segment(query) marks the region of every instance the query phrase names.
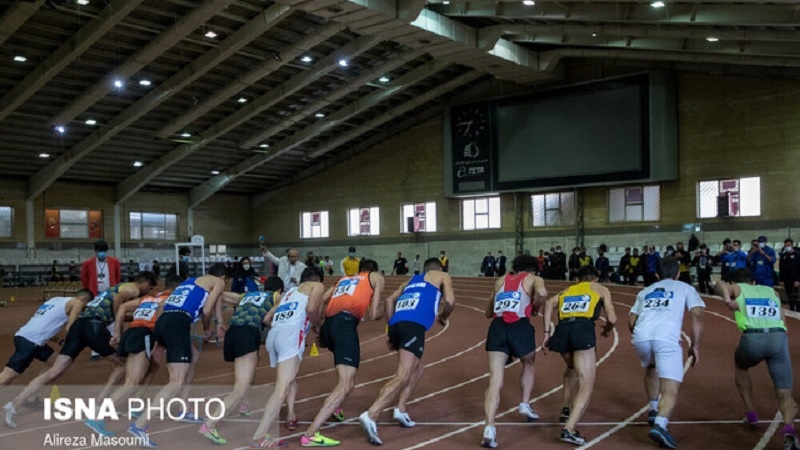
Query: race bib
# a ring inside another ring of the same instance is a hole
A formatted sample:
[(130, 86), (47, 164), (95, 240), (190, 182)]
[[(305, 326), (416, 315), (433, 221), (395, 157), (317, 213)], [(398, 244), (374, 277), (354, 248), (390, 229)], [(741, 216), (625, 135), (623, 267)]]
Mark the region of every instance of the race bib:
[(774, 318), (776, 319), (780, 317), (779, 312), (779, 307), (774, 300), (766, 298), (746, 298), (745, 303), (748, 316), (756, 318)]
[(42, 304), (37, 310), (35, 314), (38, 315), (43, 315), (45, 314), (55, 306), (52, 304)]
[(133, 314), (133, 320), (151, 321), (155, 315), (159, 307), (159, 303), (153, 302), (146, 302), (139, 305)]
[(266, 299), (268, 298), (268, 293), (264, 292), (257, 295), (245, 295), (240, 301), (239, 306), (243, 306), (247, 304), (251, 304), (257, 307), (261, 307)]
[(517, 291), (511, 292), (502, 292), (496, 295), (494, 303), (494, 313), (498, 315), (507, 312), (519, 314), (520, 310), (521, 298), (521, 293)]
[(273, 317), (273, 325), (283, 323), (289, 321), (296, 313), (298, 306), (298, 302), (290, 302), (281, 304), (276, 311)]
[(352, 296), (355, 292), (357, 285), (359, 282), (359, 278), (354, 278), (352, 279), (347, 279), (341, 280), (334, 291), (333, 296), (335, 298), (343, 295), (347, 295)]
[(97, 296), (91, 301), (87, 304), (87, 307), (97, 307), (101, 306), (102, 302), (106, 299), (105, 294), (102, 294)]
[(582, 295), (570, 296), (565, 297), (561, 309), (561, 314), (584, 313), (588, 312), (590, 304), (591, 297), (586, 294)]
[(165, 304), (175, 308), (179, 308), (183, 307), (192, 290), (193, 286), (186, 286), (181, 289), (176, 291), (171, 295), (167, 298)]
[(655, 309), (665, 309), (669, 307), (670, 300), (673, 298), (673, 292), (669, 291), (655, 291), (645, 296), (644, 304), (644, 308), (652, 310)]
[(395, 312), (408, 311), (414, 310), (417, 308), (420, 298), (420, 292), (414, 292), (412, 293), (404, 294), (397, 300), (395, 308)]

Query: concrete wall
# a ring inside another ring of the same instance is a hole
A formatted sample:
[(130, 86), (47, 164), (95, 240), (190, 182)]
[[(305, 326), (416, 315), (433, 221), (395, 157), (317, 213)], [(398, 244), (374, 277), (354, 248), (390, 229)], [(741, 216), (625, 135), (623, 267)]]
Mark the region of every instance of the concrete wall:
[[(679, 79), (679, 136), (680, 180), (661, 184), (661, 220), (657, 222), (608, 223), (608, 187), (584, 188), (585, 245), (592, 248), (604, 243), (612, 247), (641, 246), (647, 243), (662, 246), (688, 240), (689, 234), (682, 229), (684, 224), (700, 223), (702, 230), (696, 234), (701, 241), (717, 245), (726, 237), (748, 240), (761, 234), (767, 235), (772, 243), (790, 236), (799, 237), (800, 221), (796, 218), (800, 194), (797, 169), (800, 165), (800, 83), (795, 80), (680, 74)], [(442, 124), (440, 119), (434, 119), (394, 137), (375, 147), (286, 190), (253, 212), (254, 227), (280, 250), (292, 246), (341, 259), (349, 245), (357, 245), (359, 254), (374, 257), (388, 273), (397, 250), (409, 255), (434, 256), (442, 249), (448, 251), (453, 274), (472, 275), (477, 274), (482, 256), (488, 251), (513, 254), (514, 218), (513, 194), (502, 195), (502, 228), (489, 231), (460, 231), (460, 200), (443, 197), (442, 150)], [(720, 178), (762, 176), (762, 216), (750, 218), (719, 218), (699, 220), (696, 216), (696, 191), (698, 181)], [(438, 232), (415, 235), (400, 234), (400, 206), (402, 202), (436, 201), (438, 210)], [(571, 248), (575, 243), (575, 228), (534, 228), (530, 226), (530, 206), (527, 194), (523, 194), (525, 248), (535, 252), (557, 245)], [(361, 206), (381, 206), (381, 235), (376, 237), (348, 237), (346, 233), (346, 209)], [(331, 224), (329, 239), (299, 239), (299, 211), (329, 210)]]

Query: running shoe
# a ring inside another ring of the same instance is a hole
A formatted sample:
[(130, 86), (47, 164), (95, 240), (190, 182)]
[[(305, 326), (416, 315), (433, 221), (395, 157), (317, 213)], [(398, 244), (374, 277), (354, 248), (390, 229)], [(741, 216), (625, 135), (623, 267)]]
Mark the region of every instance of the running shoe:
[(300, 442), (302, 447), (329, 447), (338, 446), (340, 442), (326, 437), (317, 432), (313, 438), (306, 437), (305, 435), (301, 436)]
[(16, 428), (16, 424), (14, 421), (14, 417), (17, 413), (11, 401), (4, 406), (3, 411), (3, 420), (6, 426), (10, 428)]
[(486, 448), (496, 448), (498, 445), (496, 439), (496, 429), (494, 426), (490, 426), (486, 425), (484, 429), (483, 437), (481, 443), (481, 447)]
[(141, 447), (150, 448), (156, 448), (158, 445), (151, 441), (149, 438), (148, 428), (142, 429), (138, 428), (135, 423), (131, 423), (127, 431), (130, 434), (137, 438), (137, 440), (140, 444)]
[(410, 417), (407, 412), (400, 412), (399, 408), (394, 408), (393, 413), (393, 418), (401, 427), (408, 428), (412, 428), (416, 426), (416, 422), (410, 419)]
[(133, 419), (139, 419), (142, 415), (142, 411), (140, 410), (129, 410), (128, 413), (129, 417)]
[(274, 448), (285, 448), (289, 446), (288, 442), (283, 440), (277, 441), (273, 439), (268, 435), (260, 439), (251, 441), (248, 448), (251, 449)]
[(784, 450), (800, 450), (800, 442), (797, 437), (793, 434), (784, 434)]
[(245, 400), (240, 403), (239, 408), (239, 415), (249, 417), (252, 413), (250, 409), (250, 405), (248, 401)]
[(655, 425), (649, 430), (648, 436), (661, 447), (664, 448), (677, 449), (677, 443), (667, 430), (659, 425)]
[(287, 430), (292, 431), (296, 430), (299, 426), (299, 422), (296, 418), (292, 420), (287, 420), (285, 423)]
[(331, 417), (332, 417), (337, 421), (341, 422), (345, 421), (345, 416), (342, 408), (338, 408), (332, 413)]
[(566, 428), (562, 429), (560, 439), (565, 442), (571, 443), (577, 445), (585, 445), (586, 441), (580, 434), (576, 429), (574, 433), (570, 433)]
[(570, 408), (566, 406), (562, 408), (559, 418), (559, 422), (565, 423), (569, 420), (570, 412), (571, 414)]
[(539, 415), (535, 413), (532, 409), (530, 403), (524, 402), (519, 404), (519, 414), (526, 418), (527, 418), (528, 422), (535, 422), (539, 420)]
[(658, 415), (658, 412), (654, 410), (650, 410), (648, 413), (647, 420), (648, 425), (652, 427), (655, 423), (655, 420)]
[(367, 434), (368, 440), (369, 443), (376, 446), (380, 446), (384, 444), (383, 443), (378, 436), (377, 424), (369, 417), (368, 412), (364, 411), (358, 418), (359, 421), (362, 427)]
[(25, 400), (22, 406), (33, 409), (38, 409), (40, 410), (44, 408), (43, 401), (37, 398), (32, 400), (31, 399)]
[(85, 419), (84, 424), (100, 435), (107, 437), (113, 437), (114, 433), (108, 430), (104, 421), (105, 420), (95, 420)]
[(208, 439), (213, 443), (219, 445), (223, 445), (227, 444), (227, 440), (221, 437), (216, 429), (209, 428), (205, 423), (201, 425), (198, 431), (199, 433)]
[(201, 417), (197, 416), (194, 412), (189, 411), (187, 412), (183, 412), (177, 417), (179, 417), (178, 421), (183, 422), (197, 424), (203, 423), (205, 421)]
[(749, 424), (757, 424), (759, 420), (758, 417), (757, 413), (754, 411), (747, 411), (745, 415), (743, 422)]

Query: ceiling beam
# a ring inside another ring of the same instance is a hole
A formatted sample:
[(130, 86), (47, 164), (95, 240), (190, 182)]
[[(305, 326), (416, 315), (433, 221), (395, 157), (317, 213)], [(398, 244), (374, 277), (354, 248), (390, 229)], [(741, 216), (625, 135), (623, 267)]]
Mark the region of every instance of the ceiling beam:
[(336, 34), (342, 28), (335, 24), (329, 24), (315, 31), (311, 34), (298, 42), (282, 49), (280, 53), (281, 62), (271, 58), (261, 63), (257, 67), (243, 75), (220, 90), (214, 92), (211, 96), (192, 108), (181, 116), (175, 119), (156, 133), (159, 138), (165, 139), (176, 132), (182, 129), (192, 122), (219, 105), (228, 100), (239, 92), (254, 84), (266, 76), (287, 64), (302, 54)]
[(152, 163), (146, 168), (123, 180), (117, 187), (116, 202), (123, 202), (172, 165), (188, 156), (289, 96), (338, 67), (338, 61), (343, 55), (353, 58), (369, 49), (379, 42), (378, 38), (369, 36), (357, 38), (324, 59), (318, 62), (316, 70), (305, 72), (283, 83), (266, 94), (246, 104), (240, 109), (200, 134), (194, 142), (178, 146)]
[(208, 51), (148, 94), (115, 117), (105, 125), (82, 140), (28, 179), (28, 198), (33, 199), (39, 195), (81, 159), (153, 109), (228, 58), (250, 42), (263, 34), (291, 12), (291, 8), (281, 5), (273, 5), (244, 25), (222, 42), (219, 47)]
[(132, 56), (111, 74), (97, 82), (79, 97), (59, 112), (52, 120), (54, 124), (65, 124), (69, 122), (100, 100), (112, 90), (115, 79), (125, 80), (134, 75), (151, 62), (178, 43), (187, 35), (203, 25), (214, 16), (228, 6), (230, 0), (206, 0), (204, 3), (179, 20), (175, 25), (157, 36)]
[(15, 1), (5, 14), (0, 19), (0, 46), (11, 36), (44, 4), (45, 0), (36, 0), (27, 2), (19, 1)]
[(330, 115), (323, 121), (317, 122), (294, 134), (273, 147), (268, 154), (252, 156), (190, 191), (189, 198), (189, 207), (193, 207), (204, 201), (237, 177), (261, 165), (274, 159), (307, 141), (340, 125), (347, 120), (372, 107), (428, 77), (442, 70), (452, 63), (432, 60), (397, 79), (395, 85), (385, 90), (377, 90), (349, 104)]
[[(387, 122), (412, 110), (447, 93), (479, 78), (485, 74), (477, 71), (471, 71), (438, 86), (364, 123), (358, 127), (332, 139), (310, 154), (310, 158), (316, 158), (362, 135), (379, 127)], [(255, 196), (252, 201), (251, 206), (254, 207), (258, 206), (264, 202), (270, 197), (270, 193), (266, 193)]]
[(97, 18), (90, 21), (52, 53), (27, 76), (0, 99), (0, 121), (4, 120), (9, 115), (83, 53), (138, 6), (144, 0), (112, 0)]

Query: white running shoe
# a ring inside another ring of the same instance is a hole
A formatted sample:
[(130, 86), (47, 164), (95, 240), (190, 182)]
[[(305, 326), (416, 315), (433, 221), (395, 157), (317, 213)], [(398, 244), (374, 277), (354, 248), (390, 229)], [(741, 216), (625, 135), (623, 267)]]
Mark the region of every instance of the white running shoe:
[(525, 402), (519, 403), (519, 414), (526, 417), (529, 422), (535, 422), (539, 420), (539, 415), (534, 412), (531, 407), (529, 403)]
[(483, 438), (482, 437), (481, 447), (486, 448), (497, 448), (498, 445), (496, 439), (496, 427), (487, 425), (484, 429)]
[(373, 445), (378, 446), (384, 445), (378, 436), (377, 425), (368, 415), (368, 411), (364, 411), (358, 418), (359, 421), (362, 427), (368, 436), (368, 442)]
[(408, 428), (412, 428), (416, 426), (416, 422), (410, 419), (408, 413), (400, 412), (399, 408), (394, 408), (393, 413), (393, 418), (401, 427)]
[(16, 424), (14, 421), (14, 417), (17, 412), (14, 407), (11, 401), (4, 406), (3, 411), (3, 417), (5, 425), (10, 428), (16, 428)]

